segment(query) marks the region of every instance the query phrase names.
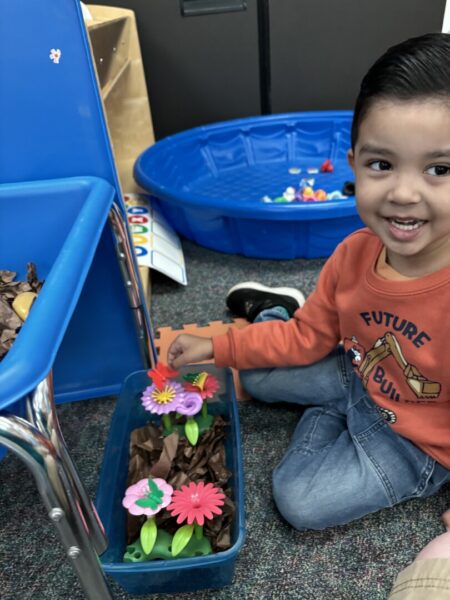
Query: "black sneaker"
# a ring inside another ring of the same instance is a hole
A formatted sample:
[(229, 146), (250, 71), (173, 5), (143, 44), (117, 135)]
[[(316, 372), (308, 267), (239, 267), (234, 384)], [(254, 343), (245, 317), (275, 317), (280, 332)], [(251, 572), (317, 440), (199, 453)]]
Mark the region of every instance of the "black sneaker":
[(291, 318), (297, 309), (304, 305), (305, 299), (302, 293), (298, 290), (294, 288), (284, 287), (277, 287), (271, 288), (255, 282), (244, 282), (234, 286), (228, 291), (226, 299), (227, 308), (236, 315), (245, 318), (251, 322), (253, 322), (257, 315), (263, 310), (277, 306), (281, 306), (285, 308)]

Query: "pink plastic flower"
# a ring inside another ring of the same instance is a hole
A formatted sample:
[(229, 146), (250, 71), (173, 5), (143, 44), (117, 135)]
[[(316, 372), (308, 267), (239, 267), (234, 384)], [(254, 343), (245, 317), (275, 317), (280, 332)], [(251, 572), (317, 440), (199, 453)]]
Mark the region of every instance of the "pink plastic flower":
[(184, 386), (187, 391), (195, 391), (201, 394), (202, 399), (212, 398), (217, 391), (219, 389), (220, 385), (216, 377), (212, 375), (205, 372), (200, 372), (196, 377), (189, 380), (185, 382)]
[(177, 522), (179, 524), (186, 520), (190, 526), (195, 520), (198, 526), (203, 526), (205, 518), (212, 519), (214, 515), (220, 515), (223, 511), (218, 507), (223, 505), (225, 496), (222, 492), (211, 483), (206, 484), (202, 481), (197, 483), (191, 482), (189, 486), (183, 485), (180, 490), (173, 491), (172, 502), (166, 509), (174, 516), (178, 515)]
[(178, 410), (178, 405), (183, 402), (185, 393), (183, 386), (179, 383), (171, 380), (166, 380), (164, 386), (160, 389), (154, 384), (147, 387), (142, 394), (141, 400), (145, 410), (158, 415), (170, 413)]
[(183, 401), (177, 406), (177, 412), (182, 415), (191, 416), (196, 415), (202, 409), (203, 401), (199, 392), (197, 391), (195, 392), (186, 392)]
[(151, 516), (157, 514), (163, 508), (169, 505), (172, 499), (173, 487), (167, 483), (164, 479), (159, 478), (151, 479), (145, 479), (141, 480), (127, 488), (122, 504), (128, 511), (131, 515), (144, 515)]

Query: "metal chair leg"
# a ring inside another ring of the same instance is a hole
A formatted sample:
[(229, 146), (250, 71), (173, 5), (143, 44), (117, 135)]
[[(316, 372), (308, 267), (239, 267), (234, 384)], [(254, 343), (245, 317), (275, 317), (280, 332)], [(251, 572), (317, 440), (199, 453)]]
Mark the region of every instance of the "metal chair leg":
[(101, 554), (106, 550), (108, 543), (102, 524), (96, 510), (79, 477), (77, 470), (69, 453), (59, 425), (54, 401), (52, 371), (47, 378), (39, 384), (27, 399), (27, 408), (28, 420), (36, 427), (39, 432), (50, 440), (59, 458), (72, 485), (68, 493), (76, 495), (76, 502), (83, 514), (92, 542), (97, 553)]
[(31, 471), (36, 481), (37, 487), (51, 520), (54, 522), (67, 555), (71, 560), (87, 598), (91, 600), (112, 600), (104, 574), (92, 544), (82, 510), (77, 504), (77, 498), (71, 495), (72, 484), (53, 444), (49, 439), (23, 418), (2, 413), (0, 417), (0, 442), (19, 456)]
[(115, 241), (116, 251), (119, 260), (119, 264), (130, 302), (130, 306), (133, 310), (134, 318), (138, 337), (144, 362), (147, 368), (155, 367), (156, 355), (152, 340), (151, 326), (144, 295), (141, 284), (134, 251), (131, 240), (127, 222), (118, 205), (114, 202), (109, 214), (109, 220)]

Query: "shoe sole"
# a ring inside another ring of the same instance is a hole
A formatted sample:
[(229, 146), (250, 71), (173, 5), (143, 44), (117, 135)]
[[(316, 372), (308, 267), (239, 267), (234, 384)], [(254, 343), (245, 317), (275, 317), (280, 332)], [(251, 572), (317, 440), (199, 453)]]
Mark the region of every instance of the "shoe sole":
[(254, 282), (248, 281), (250, 282), (244, 282), (236, 285), (229, 290), (227, 294), (227, 298), (233, 293), (240, 290), (244, 289), (261, 291), (266, 292), (277, 295), (287, 296), (295, 299), (301, 308), (305, 302), (305, 298), (302, 293), (294, 288), (284, 287), (280, 287), (274, 288), (270, 287)]

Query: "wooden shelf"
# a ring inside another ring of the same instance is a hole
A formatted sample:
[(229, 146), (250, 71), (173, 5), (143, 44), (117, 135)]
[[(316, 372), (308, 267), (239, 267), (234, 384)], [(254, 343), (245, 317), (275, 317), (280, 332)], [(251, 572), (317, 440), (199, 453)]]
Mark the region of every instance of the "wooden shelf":
[(96, 5), (88, 5), (88, 10), (94, 19), (84, 21), (88, 33), (99, 86), (104, 106), (105, 114), (119, 178), (123, 194), (143, 191), (134, 181), (132, 173), (134, 162), (143, 150), (154, 143), (154, 133), (134, 12), (128, 9)]
[[(135, 161), (140, 154), (155, 141), (150, 109), (134, 12), (127, 9), (95, 5), (88, 5), (88, 10), (94, 19), (85, 21), (96, 71), (99, 89), (101, 94), (107, 124), (122, 193), (138, 193), (144, 191), (134, 182), (133, 169)], [(150, 306), (150, 269), (146, 267), (139, 268), (148, 307)]]
[[(115, 18), (104, 17), (103, 19), (98, 19), (94, 18), (91, 20), (86, 20), (85, 24), (91, 34), (92, 30), (103, 28), (109, 28), (114, 22), (123, 21), (124, 17), (120, 16)], [(92, 5), (88, 8), (92, 9)]]
[(128, 58), (121, 66), (113, 78), (108, 80), (102, 88), (102, 97), (105, 102), (107, 97), (123, 75), (132, 62)]

